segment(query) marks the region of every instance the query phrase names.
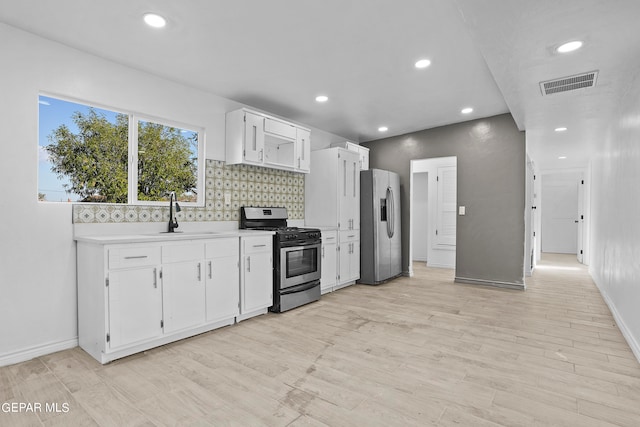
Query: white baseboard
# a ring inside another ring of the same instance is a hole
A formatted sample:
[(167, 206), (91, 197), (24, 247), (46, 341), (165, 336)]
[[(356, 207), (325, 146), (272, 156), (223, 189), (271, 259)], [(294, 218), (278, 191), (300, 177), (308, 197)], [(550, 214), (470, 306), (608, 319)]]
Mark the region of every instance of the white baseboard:
[(0, 355), (0, 367), (27, 361), (40, 356), (72, 348), (78, 346), (78, 338), (73, 338), (75, 339), (68, 340), (36, 346), (22, 350), (2, 355)]
[(634, 355), (640, 364), (640, 345), (629, 329), (621, 316), (617, 310), (616, 306), (611, 300), (608, 295), (598, 284), (594, 277), (590, 274), (600, 293), (612, 314), (613, 317), (617, 325), (631, 349)]

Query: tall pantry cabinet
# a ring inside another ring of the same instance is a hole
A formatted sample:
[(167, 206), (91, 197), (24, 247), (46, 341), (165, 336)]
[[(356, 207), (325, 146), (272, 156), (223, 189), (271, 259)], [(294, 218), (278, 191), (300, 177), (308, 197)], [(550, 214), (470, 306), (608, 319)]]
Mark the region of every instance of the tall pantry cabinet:
[(305, 221), (307, 225), (319, 227), (335, 227), (338, 232), (338, 283), (337, 288), (352, 284), (360, 277), (360, 160), (359, 153), (338, 147), (315, 151), (311, 152), (311, 167), (312, 173), (305, 177)]

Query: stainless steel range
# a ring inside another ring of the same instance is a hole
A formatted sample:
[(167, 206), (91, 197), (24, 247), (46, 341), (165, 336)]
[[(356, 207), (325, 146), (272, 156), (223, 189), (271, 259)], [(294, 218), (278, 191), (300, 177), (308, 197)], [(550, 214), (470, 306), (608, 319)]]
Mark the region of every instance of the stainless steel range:
[(249, 229), (270, 230), (274, 231), (273, 278), (274, 289), (273, 294), (273, 305), (268, 310), (275, 312), (282, 312), (318, 300), (320, 296), (321, 256), (321, 233), (319, 229), (288, 227), (287, 222), (288, 217), (286, 208), (280, 207), (241, 207), (240, 229)]

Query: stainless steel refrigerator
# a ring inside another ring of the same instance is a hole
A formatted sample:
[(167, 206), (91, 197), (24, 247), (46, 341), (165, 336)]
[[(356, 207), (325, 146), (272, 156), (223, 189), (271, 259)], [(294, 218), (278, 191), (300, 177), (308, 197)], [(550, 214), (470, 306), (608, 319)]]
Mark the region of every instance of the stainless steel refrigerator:
[(377, 169), (361, 171), (360, 213), (361, 217), (360, 229), (361, 235), (361, 246), (360, 283), (376, 285), (402, 274), (401, 257), (401, 236), (400, 193), (399, 176), (393, 172)]

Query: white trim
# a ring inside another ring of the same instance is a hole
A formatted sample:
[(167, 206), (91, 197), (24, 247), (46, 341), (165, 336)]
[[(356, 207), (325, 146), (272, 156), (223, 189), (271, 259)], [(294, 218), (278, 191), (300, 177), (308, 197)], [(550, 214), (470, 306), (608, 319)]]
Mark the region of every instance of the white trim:
[(64, 350), (70, 349), (78, 346), (78, 339), (77, 337), (73, 339), (36, 346), (0, 356), (0, 367), (14, 364), (30, 360), (40, 356), (49, 354)]
[(595, 279), (593, 279), (595, 284), (608, 307), (617, 325), (625, 339), (639, 363), (640, 363), (640, 344), (635, 338), (619, 313), (615, 305), (603, 288), (600, 287)]

